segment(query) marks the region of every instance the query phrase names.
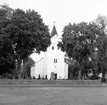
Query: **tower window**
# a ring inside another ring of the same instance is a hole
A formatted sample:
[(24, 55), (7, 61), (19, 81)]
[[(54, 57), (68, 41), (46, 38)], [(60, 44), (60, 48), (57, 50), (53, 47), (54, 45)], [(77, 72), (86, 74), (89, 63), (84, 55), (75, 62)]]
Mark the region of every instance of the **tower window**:
[(54, 50), (54, 46), (52, 46), (52, 50)]
[(57, 63), (57, 59), (54, 59), (54, 63)]

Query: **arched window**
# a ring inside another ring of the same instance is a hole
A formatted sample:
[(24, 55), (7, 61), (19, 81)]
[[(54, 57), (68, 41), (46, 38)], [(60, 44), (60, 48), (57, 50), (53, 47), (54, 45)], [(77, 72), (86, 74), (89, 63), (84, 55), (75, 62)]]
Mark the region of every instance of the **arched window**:
[(52, 50), (54, 50), (54, 46), (52, 46)]
[(57, 60), (56, 58), (56, 62), (57, 64)]
[(57, 63), (57, 59), (55, 57), (54, 62), (55, 63)]

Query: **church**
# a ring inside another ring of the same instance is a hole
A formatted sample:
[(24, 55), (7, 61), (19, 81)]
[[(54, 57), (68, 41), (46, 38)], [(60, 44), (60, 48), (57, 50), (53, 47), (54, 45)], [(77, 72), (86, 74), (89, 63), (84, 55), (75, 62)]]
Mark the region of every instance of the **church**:
[(45, 78), (45, 76), (48, 80), (51, 79), (68, 79), (68, 65), (65, 61), (65, 55), (66, 55), (64, 51), (63, 53), (59, 47), (58, 49), (58, 45), (57, 47), (59, 41), (61, 41), (61, 38), (58, 36), (57, 31), (55, 26), (54, 24), (52, 31), (50, 35), (51, 35), (51, 45), (48, 47), (46, 52), (42, 52), (39, 54), (37, 55), (40, 56), (38, 60), (36, 60), (34, 65), (31, 66), (31, 78)]

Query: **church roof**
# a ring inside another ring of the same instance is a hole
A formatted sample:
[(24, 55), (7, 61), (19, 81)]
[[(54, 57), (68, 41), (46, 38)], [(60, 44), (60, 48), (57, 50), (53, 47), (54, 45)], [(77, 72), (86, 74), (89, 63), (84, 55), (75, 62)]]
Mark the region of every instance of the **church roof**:
[(56, 35), (58, 35), (57, 32), (55, 25), (54, 25), (50, 36), (52, 37)]

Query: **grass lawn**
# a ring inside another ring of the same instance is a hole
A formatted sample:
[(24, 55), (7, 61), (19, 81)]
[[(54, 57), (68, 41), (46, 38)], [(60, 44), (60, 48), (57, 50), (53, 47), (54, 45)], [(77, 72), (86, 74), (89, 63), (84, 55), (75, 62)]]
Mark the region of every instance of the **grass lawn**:
[(88, 87), (90, 88), (84, 87), (79, 88), (77, 87), (29, 87), (31, 88), (27, 87), (22, 88), (18, 87), (0, 87), (0, 105), (107, 105), (107, 87)]

